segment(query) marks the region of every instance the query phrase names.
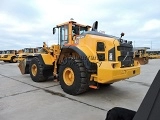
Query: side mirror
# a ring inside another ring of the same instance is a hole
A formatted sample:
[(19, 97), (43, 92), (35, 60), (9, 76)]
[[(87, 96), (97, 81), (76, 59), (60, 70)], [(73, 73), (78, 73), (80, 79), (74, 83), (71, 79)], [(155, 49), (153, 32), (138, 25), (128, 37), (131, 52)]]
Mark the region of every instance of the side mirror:
[(122, 31), (121, 35), (121, 39), (123, 35), (124, 37), (124, 33)]
[(122, 31), (121, 35), (120, 40), (119, 38), (120, 42), (123, 42), (122, 37), (123, 35), (124, 37), (124, 33)]
[(54, 26), (53, 30), (53, 34), (57, 33), (56, 32), (56, 28)]
[(92, 30), (93, 31), (97, 31), (98, 27), (98, 21), (96, 21), (93, 23)]

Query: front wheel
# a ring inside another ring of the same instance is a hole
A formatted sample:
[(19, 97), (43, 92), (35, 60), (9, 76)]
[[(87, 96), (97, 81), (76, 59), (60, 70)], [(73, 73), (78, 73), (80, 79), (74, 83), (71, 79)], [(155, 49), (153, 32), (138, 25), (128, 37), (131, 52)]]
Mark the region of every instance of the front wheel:
[(47, 76), (46, 78), (43, 74), (43, 69), (42, 65), (37, 57), (34, 57), (31, 61), (29, 67), (29, 72), (31, 77), (34, 82), (40, 82), (45, 81), (49, 78)]
[(84, 63), (80, 60), (77, 60), (72, 58), (67, 58), (61, 63), (58, 74), (58, 78), (60, 82), (61, 87), (63, 90), (65, 92), (72, 95), (76, 95), (84, 92), (88, 90), (89, 88), (89, 74), (87, 74), (87, 71), (83, 64)]

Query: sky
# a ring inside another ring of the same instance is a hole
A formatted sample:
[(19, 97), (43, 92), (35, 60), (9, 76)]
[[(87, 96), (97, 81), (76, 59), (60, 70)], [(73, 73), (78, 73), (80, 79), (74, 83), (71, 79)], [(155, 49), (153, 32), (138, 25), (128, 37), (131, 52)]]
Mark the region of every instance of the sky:
[(72, 18), (78, 23), (92, 26), (93, 22), (98, 21), (98, 31), (105, 31), (106, 34), (113, 35), (119, 37), (122, 31), (125, 33), (124, 39), (128, 40), (133, 42), (133, 46), (138, 47), (149, 47), (153, 50), (160, 50), (160, 4), (160, 0), (97, 0), (0, 0), (0, 50), (16, 49), (17, 50), (22, 49), (28, 47), (38, 47), (43, 45), (43, 42), (46, 42), (49, 46), (53, 44), (57, 44), (58, 37), (52, 34), (52, 29), (58, 24), (60, 24), (69, 20)]

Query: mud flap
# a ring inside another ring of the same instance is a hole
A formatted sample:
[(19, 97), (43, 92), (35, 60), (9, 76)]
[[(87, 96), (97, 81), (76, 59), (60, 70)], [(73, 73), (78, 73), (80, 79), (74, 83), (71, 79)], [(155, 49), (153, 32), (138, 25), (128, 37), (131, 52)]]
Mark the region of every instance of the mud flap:
[(27, 73), (25, 72), (26, 64), (26, 59), (22, 59), (24, 60), (20, 61), (18, 66), (22, 74), (23, 74)]
[(160, 70), (159, 70), (155, 78), (148, 91), (141, 104), (136, 114), (133, 119), (134, 120), (160, 120)]

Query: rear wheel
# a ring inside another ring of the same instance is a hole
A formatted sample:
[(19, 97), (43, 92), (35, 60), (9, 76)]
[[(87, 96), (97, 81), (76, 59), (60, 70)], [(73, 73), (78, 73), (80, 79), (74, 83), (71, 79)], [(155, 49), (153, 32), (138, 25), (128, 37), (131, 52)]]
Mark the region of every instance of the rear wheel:
[(29, 67), (29, 72), (31, 77), (34, 82), (40, 82), (45, 81), (49, 78), (48, 77), (43, 75), (43, 69), (42, 65), (37, 57), (34, 57), (31, 61)]
[(16, 57), (11, 57), (10, 63), (11, 62), (12, 63), (16, 63), (17, 62)]
[(64, 91), (65, 92), (72, 95), (76, 95), (84, 92), (88, 90), (89, 88), (89, 74), (87, 74), (87, 71), (83, 64), (81, 60), (77, 60), (72, 58), (66, 58), (62, 63), (60, 66), (58, 74), (58, 78), (60, 82), (60, 84), (62, 88)]

